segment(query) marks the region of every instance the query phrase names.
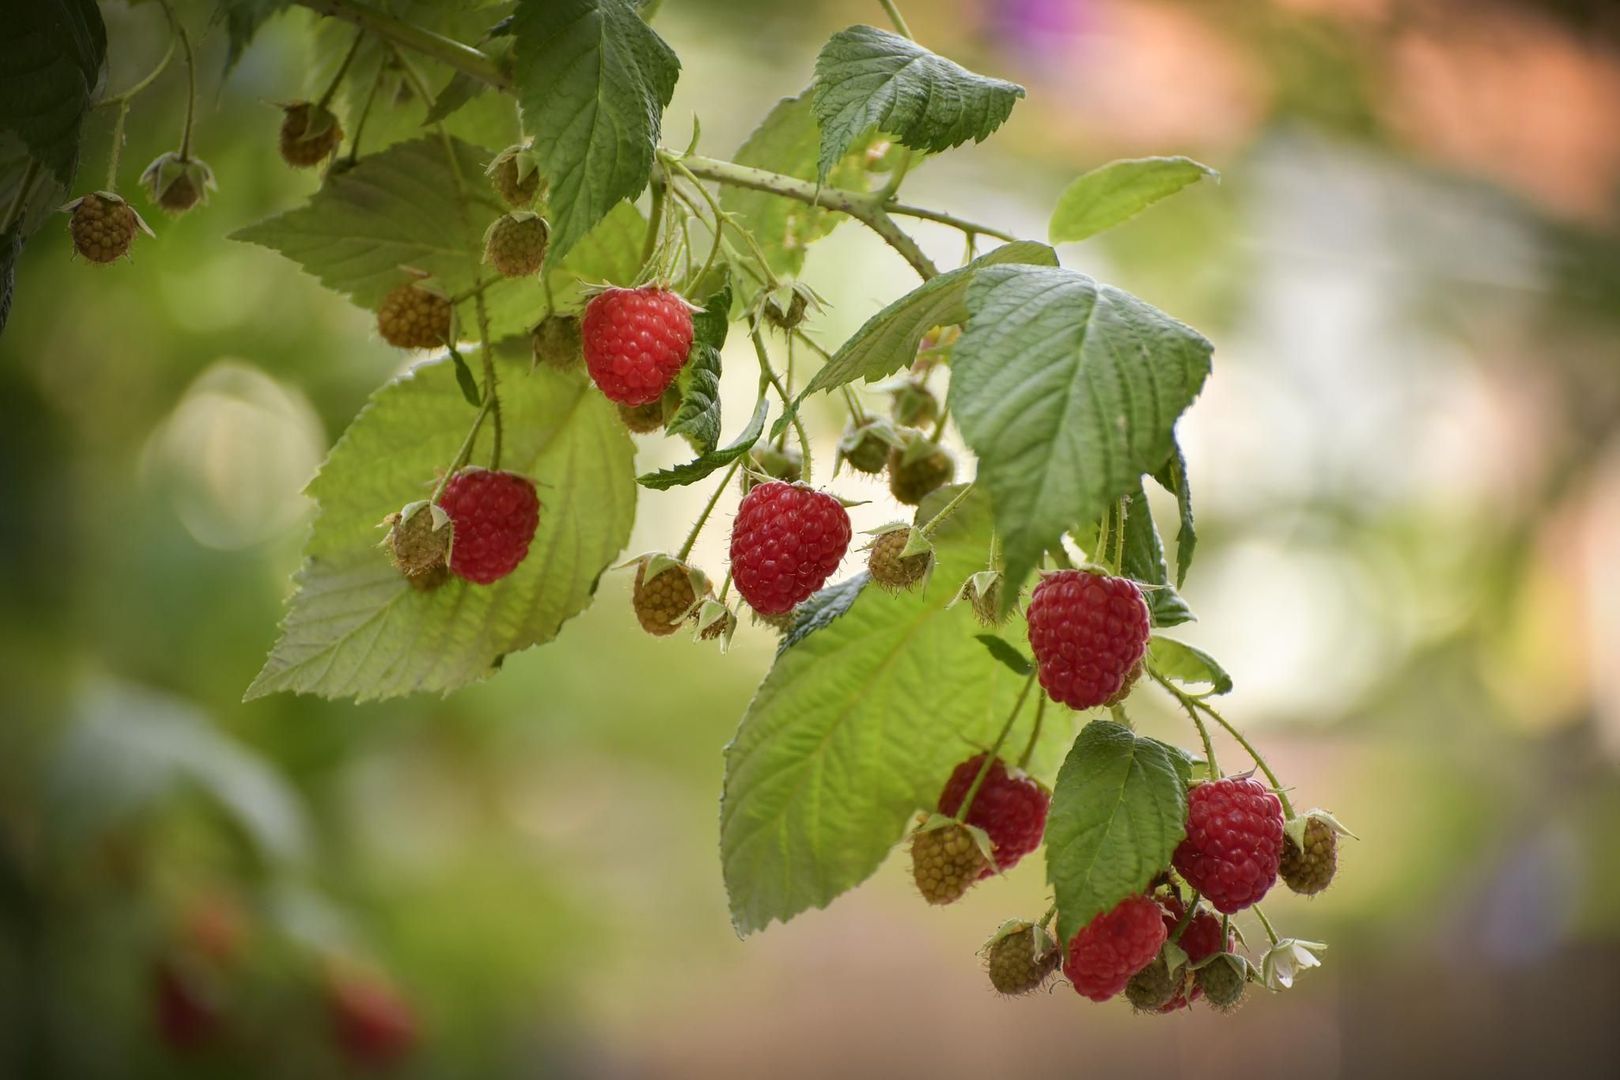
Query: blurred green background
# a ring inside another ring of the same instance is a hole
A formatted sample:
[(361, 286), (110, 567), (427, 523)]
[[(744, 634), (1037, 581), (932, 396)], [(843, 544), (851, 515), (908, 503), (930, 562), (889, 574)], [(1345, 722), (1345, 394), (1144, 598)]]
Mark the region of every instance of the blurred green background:
[[(917, 901), (902, 857), (830, 908), (740, 942), (727, 921), (716, 847), (722, 748), (770, 659), (774, 636), (746, 623), (729, 655), (638, 632), (620, 571), (553, 645), (509, 657), (499, 678), (453, 697), (361, 706), (290, 697), (239, 703), (274, 634), (310, 509), (298, 491), (373, 388), (403, 368), (369, 319), (270, 252), (224, 239), (231, 230), (301, 201), (319, 182), (276, 158), (277, 102), (320, 90), (307, 12), (276, 18), (221, 87), (224, 37), (203, 3), (180, 5), (202, 42), (198, 150), (220, 178), (213, 202), (138, 241), (132, 260), (104, 270), (71, 258), (63, 217), (29, 244), (0, 353), (0, 1076), (332, 1076), (356, 1067), (333, 1023), (332, 996), (357, 995), (377, 1037), (408, 1029), (409, 1051), (377, 1066), (402, 1076), (520, 1076), (1555, 1075), (1620, 1070), (1620, 230), (1620, 22), (1611, 3), (1476, 0), (914, 0), (903, 7), (924, 44), (1030, 89), (1001, 134), (915, 169), (906, 196), (1041, 239), (1054, 196), (1075, 174), (1112, 157), (1186, 152), (1224, 173), (1062, 258), (1199, 326), (1217, 343), (1215, 376), (1182, 425), (1204, 542), (1185, 594), (1202, 620), (1182, 635), (1219, 655), (1238, 683), (1226, 711), (1263, 745), (1302, 806), (1328, 806), (1356, 832), (1329, 893), (1268, 903), (1285, 933), (1331, 943), (1322, 968), (1229, 1018), (1201, 1009), (1166, 1020), (1083, 1003), (1065, 988), (1012, 1003), (994, 997), (973, 953), (1001, 921), (1045, 908), (1039, 859), (942, 912)], [(679, 146), (700, 114), (705, 152), (729, 154), (778, 96), (799, 91), (827, 34), (883, 14), (861, 0), (665, 0), (655, 22), (685, 64), (665, 132)], [(914, 280), (883, 244), (848, 224), (813, 249), (804, 274), (831, 302), (819, 332), (834, 344)], [(145, 214), (134, 176), (177, 138), (185, 78), (176, 64), (133, 109), (120, 185)], [(162, 52), (158, 10), (108, 2), (112, 88), (128, 85)], [(644, 493), (630, 552), (675, 546), (707, 490)], [(884, 489), (844, 478), (861, 529), (897, 515)], [(90, 121), (80, 186), (100, 185), (111, 117)], [(1146, 729), (1187, 741), (1174, 713), (1145, 692), (1131, 705)], [(956, 234), (919, 224), (921, 242), (942, 263), (961, 256)], [(696, 552), (718, 579), (726, 530), (717, 525)], [(682, 448), (643, 439), (644, 465), (673, 464)], [(813, 420), (829, 447), (842, 420), (831, 405)], [(728, 402), (751, 392), (740, 362)]]

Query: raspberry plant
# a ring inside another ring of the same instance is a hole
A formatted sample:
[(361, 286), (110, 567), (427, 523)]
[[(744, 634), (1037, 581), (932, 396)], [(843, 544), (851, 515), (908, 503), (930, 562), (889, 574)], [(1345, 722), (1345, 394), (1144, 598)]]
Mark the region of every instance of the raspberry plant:
[[(222, 0), (233, 62), (268, 16), (295, 6), (313, 10), (326, 88), (313, 100), (289, 100), (263, 138), (293, 167), (325, 170), (310, 200), (234, 235), (282, 254), (374, 315), (384, 340), (426, 354), (361, 409), (308, 488), (319, 506), (280, 637), (246, 696), (288, 691), (361, 700), (454, 689), (493, 675), (506, 654), (551, 640), (587, 603), (627, 540), (640, 491), (710, 483), (714, 492), (680, 544), (634, 558), (634, 616), (650, 634), (728, 642), (748, 601), (781, 636), (774, 663), (727, 748), (720, 845), (733, 922), (743, 935), (832, 902), (904, 845), (926, 900), (947, 904), (1043, 846), (1051, 910), (1007, 923), (987, 947), (992, 983), (1006, 994), (1034, 989), (1060, 967), (1079, 994), (1102, 1001), (1126, 991), (1143, 1011), (1173, 1011), (1199, 998), (1230, 1009), (1251, 982), (1281, 990), (1324, 946), (1279, 937), (1258, 905), (1278, 877), (1304, 894), (1324, 889), (1336, 868), (1338, 823), (1322, 811), (1296, 814), (1283, 781), (1210, 701), (1232, 687), (1216, 660), (1163, 632), (1193, 617), (1179, 592), (1196, 553), (1196, 519), (1176, 425), (1211, 373), (1211, 342), (1145, 301), (1062, 265), (1053, 246), (900, 197), (908, 173), (955, 146), (991, 137), (1025, 94), (1020, 85), (968, 71), (915, 41), (892, 1), (880, 3), (891, 29), (854, 25), (829, 37), (801, 94), (778, 101), (730, 158), (661, 138), (681, 62), (651, 23), (658, 0), (516, 0), (434, 5), (368, 0)], [(120, 191), (123, 122), (142, 91), (178, 52), (198, 101), (191, 33), (170, 0), (155, 5), (175, 43), (150, 75), (115, 95), (100, 90), (107, 40), (91, 0), (14, 5), (0, 68), (35, 80), (1, 95), (4, 304), (9, 309), (17, 253), (54, 205), (68, 210), (72, 246), (89, 262), (118, 264), (145, 223)], [(905, 260), (919, 281), (835, 347), (820, 332), (824, 301), (800, 275), (806, 248), (847, 218), (874, 232)], [(1213, 173), (1185, 157), (1116, 161), (1082, 175), (1057, 197), (1047, 240), (1080, 242)], [(867, 544), (871, 569), (832, 583), (852, 539), (835, 474), (844, 463), (860, 473), (886, 472), (896, 505), (918, 507)], [(173, 214), (201, 207), (216, 178), (194, 152), (194, 106), (176, 146), (142, 173), (152, 203)], [(104, 189), (74, 189), (82, 116), (96, 106), (115, 110), (114, 138)], [(1136, 733), (1127, 710), (1141, 693), (1168, 693), (1196, 735), (1190, 751)], [(743, 489), (722, 586), (690, 559), (697, 535)], [(759, 367), (755, 401), (721, 403), (722, 348), (730, 335), (744, 337)], [(386, 1002), (350, 1026), (361, 1057), (389, 1054), (407, 1025)], [(914, 218), (955, 228), (965, 241), (959, 265), (940, 270), (900, 223)], [(630, 432), (690, 443), (687, 463), (636, 477)], [(799, 410), (819, 394), (849, 410), (837, 447), (813, 447)], [(1178, 519), (1173, 572), (1146, 494), (1150, 483), (1173, 497)], [(1218, 765), (1211, 728), (1224, 729), (1248, 758), (1234, 777)], [(1251, 963), (1230, 916), (1251, 910), (1266, 938)], [(971, 461), (941, 445), (954, 430)]]

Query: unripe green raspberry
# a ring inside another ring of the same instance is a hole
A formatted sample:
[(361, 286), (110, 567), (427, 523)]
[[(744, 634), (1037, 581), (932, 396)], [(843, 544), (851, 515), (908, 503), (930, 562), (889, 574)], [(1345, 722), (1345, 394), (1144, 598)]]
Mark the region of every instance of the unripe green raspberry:
[(918, 456), (913, 450), (911, 460), (907, 460), (907, 451), (900, 447), (891, 448), (888, 460), (890, 491), (899, 502), (909, 505), (919, 505), (926, 496), (952, 480), (955, 474), (955, 462), (951, 454), (935, 443), (929, 451)]
[(527, 277), (538, 273), (543, 264), (549, 241), (549, 227), (544, 218), (524, 211), (519, 211), (499, 217), (486, 231), (484, 260), (504, 276), (510, 278)]
[(622, 421), (631, 432), (637, 434), (648, 434), (662, 430), (664, 426), (664, 415), (663, 400), (659, 399), (641, 406), (616, 405)]
[(535, 362), (563, 370), (570, 370), (583, 365), (583, 353), (580, 321), (577, 316), (552, 314), (547, 316), (536, 325), (531, 334), (531, 340)]
[(1139, 1012), (1158, 1013), (1174, 999), (1182, 981), (1172, 978), (1162, 951), (1150, 964), (1133, 975), (1126, 986), (1125, 993), (1132, 1006)]
[(872, 580), (882, 587), (894, 591), (903, 591), (911, 588), (925, 577), (933, 560), (933, 553), (926, 550), (903, 558), (902, 553), (911, 538), (911, 528), (904, 527), (893, 529), (878, 536), (871, 546), (867, 566)]
[(541, 184), (541, 176), (533, 161), (531, 152), (523, 145), (509, 147), (494, 159), (487, 171), (493, 188), (507, 205), (516, 209), (525, 209), (534, 202)]
[(960, 899), (977, 879), (988, 863), (971, 833), (962, 824), (952, 823), (935, 828), (918, 829), (912, 836), (912, 853), (914, 880), (924, 899), (932, 905), (945, 905)]
[(390, 515), (384, 522), (390, 526), (385, 542), (395, 567), (414, 588), (429, 590), (443, 583), (448, 578), (448, 554), (454, 529), (441, 510), (437, 515), (430, 504), (423, 502), (410, 504), (400, 511)]
[(987, 948), (987, 969), (992, 986), (1000, 993), (1011, 996), (1023, 995), (1039, 988), (1060, 963), (1061, 953), (1055, 941), (1045, 929), (1027, 922), (1013, 922), (1002, 928)]
[(1195, 972), (1196, 984), (1210, 1004), (1219, 1011), (1228, 1013), (1236, 1010), (1243, 1002), (1247, 986), (1245, 969), (1241, 961), (1229, 953), (1222, 953)]
[(295, 102), (284, 107), (284, 117), (279, 136), (279, 146), (282, 158), (290, 165), (301, 168), (317, 165), (329, 157), (337, 148), (343, 138), (343, 130), (335, 115), (321, 105), (308, 102)]
[(888, 460), (890, 444), (879, 432), (878, 425), (882, 421), (869, 421), (859, 426), (853, 425), (846, 429), (839, 443), (838, 452), (842, 460), (858, 471), (873, 476), (882, 471)]
[(913, 378), (906, 378), (892, 393), (891, 415), (899, 425), (918, 427), (931, 423), (940, 415), (938, 401), (923, 381)]
[(1324, 890), (1332, 881), (1336, 871), (1337, 838), (1334, 828), (1319, 818), (1311, 817), (1305, 822), (1303, 847), (1286, 830), (1279, 874), (1291, 890), (1301, 895), (1314, 895)]
[(644, 630), (655, 636), (673, 635), (694, 612), (698, 598), (693, 583), (690, 568), (680, 563), (668, 566), (650, 579), (646, 579), (646, 564), (638, 565), (633, 592), (633, 605), (638, 621)]

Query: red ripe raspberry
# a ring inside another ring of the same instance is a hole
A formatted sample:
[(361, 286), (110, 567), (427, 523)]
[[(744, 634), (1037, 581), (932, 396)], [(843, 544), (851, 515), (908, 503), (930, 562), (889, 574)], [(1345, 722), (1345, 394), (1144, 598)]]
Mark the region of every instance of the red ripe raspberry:
[(388, 983), (375, 977), (346, 975), (333, 978), (329, 987), (327, 1004), (337, 1044), (349, 1061), (367, 1067), (382, 1067), (399, 1060), (412, 1048), (416, 1040), (417, 1030), (415, 1015), (408, 1002)]
[[(1200, 905), (1177, 943), (1188, 957), (1189, 965), (1194, 965), (1223, 949), (1221, 937), (1221, 922), (1216, 916)], [(1164, 923), (1167, 935), (1174, 932), (1186, 910), (1179, 899), (1168, 897), (1161, 901), (1164, 908)], [(1189, 1006), (1190, 1001), (1198, 999), (1202, 992), (1193, 982), (1189, 990), (1178, 990), (1170, 1001), (1158, 1010), (1166, 1013)], [(1226, 951), (1230, 951), (1234, 942), (1230, 939), (1225, 946)]]
[(837, 568), (851, 539), (851, 524), (846, 510), (835, 497), (795, 484), (773, 481), (755, 485), (741, 501), (731, 536), (730, 550), (734, 579), (741, 594), (758, 613), (769, 616), (785, 613), (816, 591)]
[(514, 473), (475, 468), (463, 469), (449, 480), (439, 503), (451, 519), (453, 528), (450, 568), (456, 575), (478, 584), (490, 584), (512, 572), (525, 558), (538, 525), (540, 505), (533, 481)]
[(1278, 798), (1253, 778), (1227, 778), (1197, 785), (1189, 791), (1187, 833), (1174, 854), (1173, 865), (1183, 878), (1218, 910), (1230, 915), (1259, 901), (1276, 881), (1283, 847), (1284, 821)]
[(1030, 642), (1038, 667), (1040, 683), (1051, 698), (1080, 711), (1106, 704), (1122, 689), (1147, 650), (1150, 634), (1149, 611), (1136, 584), (1128, 579), (1077, 570), (1063, 570), (1046, 576), (1034, 590), (1027, 614)]
[[(1036, 782), (1022, 773), (1010, 773), (1002, 760), (996, 759), (977, 792), (965, 818), (966, 823), (984, 830), (991, 840), (996, 868), (986, 867), (979, 877), (988, 877), (997, 869), (1005, 871), (1010, 869), (1040, 845), (1051, 796)], [(940, 795), (938, 810), (943, 815), (954, 816), (982, 766), (985, 757), (981, 754), (958, 764)]]
[(1110, 911), (1096, 917), (1074, 936), (1069, 944), (1063, 970), (1076, 992), (1094, 1001), (1105, 1001), (1121, 992), (1134, 974), (1154, 961), (1167, 936), (1161, 908), (1149, 897), (1138, 894), (1126, 898)]
[(693, 339), (692, 313), (686, 302), (671, 290), (649, 286), (636, 289), (610, 289), (597, 295), (587, 304), (582, 322), (583, 352), (593, 381), (611, 401), (633, 407), (658, 400), (686, 363)]

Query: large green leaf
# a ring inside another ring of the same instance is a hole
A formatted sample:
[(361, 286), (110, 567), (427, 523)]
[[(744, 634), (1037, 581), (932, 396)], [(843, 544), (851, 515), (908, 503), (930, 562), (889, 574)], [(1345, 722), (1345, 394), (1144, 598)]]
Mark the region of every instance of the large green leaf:
[[(282, 690), (366, 700), (422, 691), (446, 692), (486, 677), (506, 654), (553, 638), (563, 622), (587, 605), (598, 577), (627, 541), (635, 506), (631, 442), (614, 408), (578, 373), (503, 364), (502, 403), (505, 436), (501, 466), (539, 481), (542, 504), (540, 525), (525, 559), (511, 575), (488, 587), (453, 579), (433, 592), (414, 591), (393, 568), (380, 543), (379, 521), (406, 503), (426, 497), (437, 474), (452, 461), (472, 416), (455, 382), (451, 364), (438, 360), (380, 389), (339, 441), (309, 488), (319, 507), (280, 639), (246, 695), (251, 698)], [(492, 433), (485, 423), (471, 460), (487, 463)]]
[(104, 24), (94, 0), (19, 0), (4, 5), (0, 36), (0, 132), (11, 132), (22, 141), (33, 158), (62, 186), (72, 182), (79, 158), (81, 125), (102, 74), (107, 42)]
[(517, 92), (541, 174), (548, 180), (553, 246), (565, 253), (621, 200), (637, 196), (649, 178), (664, 108), (669, 103), (681, 67), (675, 54), (639, 16), (630, 0), (520, 0), (514, 19)]
[[(955, 583), (982, 567), (989, 536), (989, 506), (975, 493), (935, 533), (937, 563), (932, 590), (908, 594), (837, 586), (826, 616), (780, 653), (727, 750), (721, 821), (722, 859), (734, 924), (743, 934), (825, 904), (871, 875), (904, 833), (913, 811), (932, 806), (953, 766), (993, 741), (1022, 683), (974, 639), (976, 622), (965, 604), (946, 611)], [(1025, 711), (1008, 745), (1020, 746), (1028, 732), (1032, 711)], [(1067, 741), (1066, 725), (1052, 722), (1043, 729), (1057, 742)], [(923, 511), (936, 511), (955, 490), (932, 496)]]
[(1110, 162), (1077, 178), (1060, 195), (1049, 224), (1049, 239), (1053, 244), (1082, 240), (1128, 220), (1154, 203), (1175, 193), (1207, 176), (1218, 178), (1216, 171), (1187, 157), (1151, 157)]
[(923, 336), (935, 326), (963, 323), (967, 318), (966, 294), (975, 274), (986, 266), (1014, 263), (1057, 266), (1056, 253), (1046, 245), (1031, 241), (1015, 241), (994, 249), (965, 266), (940, 274), (885, 307), (857, 330), (809, 382), (799, 398), (860, 379), (871, 383), (887, 377), (912, 362)]
[(1201, 335), (1133, 296), (1068, 269), (1011, 265), (980, 268), (967, 290), (968, 327), (953, 349), (950, 403), (964, 438), (979, 457), (978, 479), (991, 495), (1006, 562), (1005, 604), (1012, 605), (1023, 580), (1066, 530), (1098, 521), (1111, 503), (1137, 486), (1142, 474), (1162, 467), (1171, 450), (1174, 422), (1195, 398), (1211, 368), (1211, 345)]
[[(807, 245), (831, 232), (843, 219), (843, 215), (766, 192), (728, 185), (720, 193), (721, 208), (732, 214), (758, 241), (773, 272), (781, 276), (794, 276), (801, 270)], [(780, 99), (732, 158), (737, 163), (807, 180), (816, 180), (820, 133), (812, 108), (810, 89), (798, 96)], [(826, 178), (827, 184), (848, 190), (867, 191), (871, 174), (865, 169), (858, 142), (832, 166)]]
[(824, 178), (857, 140), (875, 129), (889, 134), (911, 149), (935, 152), (988, 137), (1005, 120), (1025, 89), (1013, 83), (975, 74), (905, 38), (868, 26), (855, 26), (836, 33), (823, 47), (817, 59), (813, 103), (821, 134), (817, 173)]
[(1059, 913), (1058, 927), (1061, 940), (1067, 941), (1096, 915), (1108, 911), (1128, 895), (1143, 891), (1154, 876), (1169, 866), (1175, 848), (1185, 834), (1186, 785), (1164, 746), (1111, 721), (1095, 720), (1082, 730), (1058, 774), (1046, 826), (1047, 880), (1052, 884)]
[[(387, 292), (408, 278), (400, 267), (424, 270), (450, 295), (466, 294), (481, 279), (493, 338), (526, 331), (546, 312), (545, 292), (538, 278), (502, 279), (482, 265), (483, 233), (500, 213), (481, 174), (490, 152), (453, 139), (447, 140), (427, 136), (363, 158), (355, 168), (329, 179), (307, 204), (237, 231), (232, 238), (275, 249), (362, 307), (373, 309)], [(630, 282), (636, 273), (644, 227), (640, 213), (627, 203), (618, 207), (560, 264), (553, 253), (546, 270), (559, 308), (577, 304), (579, 280)], [(458, 306), (459, 334), (470, 337), (477, 327), (474, 301), (468, 298)]]

